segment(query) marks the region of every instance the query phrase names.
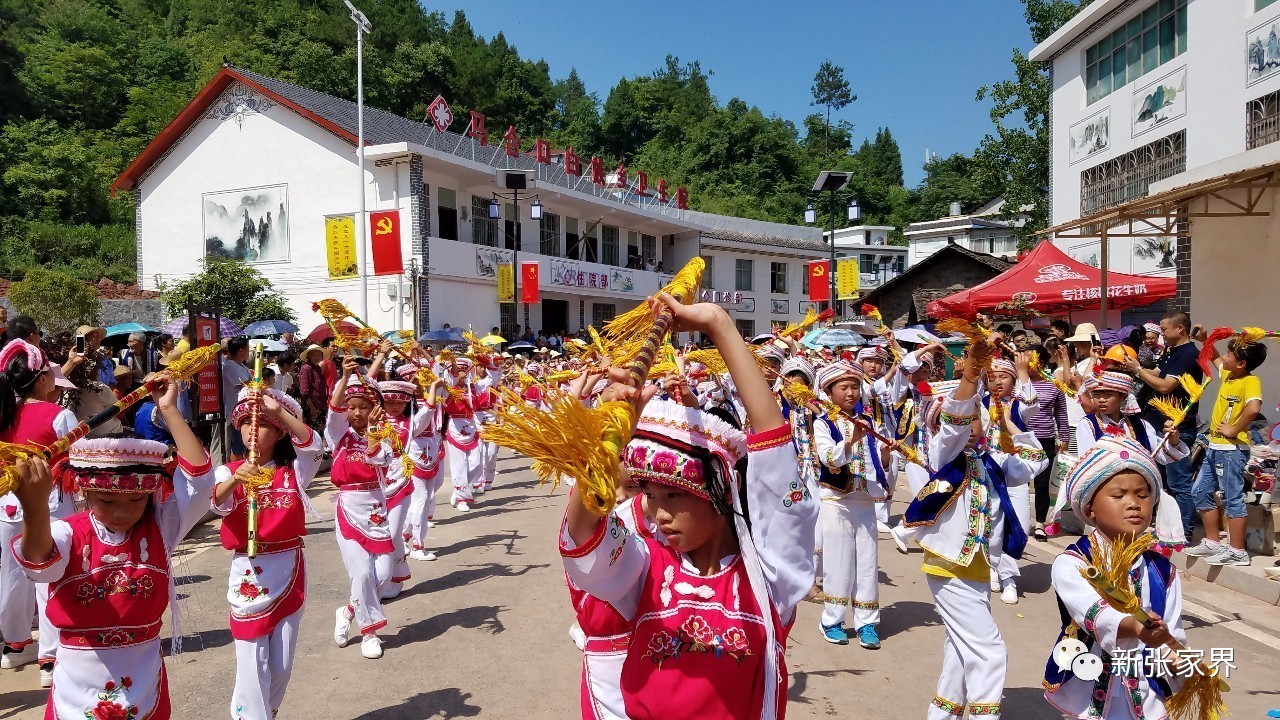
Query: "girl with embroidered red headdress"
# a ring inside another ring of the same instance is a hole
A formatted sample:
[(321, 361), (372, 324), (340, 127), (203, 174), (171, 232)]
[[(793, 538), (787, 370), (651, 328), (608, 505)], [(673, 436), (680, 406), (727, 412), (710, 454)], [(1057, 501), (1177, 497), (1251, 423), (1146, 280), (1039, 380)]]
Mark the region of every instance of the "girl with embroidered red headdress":
[[(227, 595), (230, 606), (230, 627), (236, 651), (237, 671), (230, 707), (232, 720), (270, 720), (279, 709), (290, 677), (306, 592), (306, 578), (303, 545), (307, 512), (320, 519), (304, 490), (318, 471), (322, 448), (320, 437), (303, 420), (300, 405), (280, 391), (268, 388), (258, 393), (247, 388), (242, 389), (230, 420), (243, 437), (246, 447), (259, 447), (261, 467), (248, 461), (233, 462), (216, 469), (217, 484), (212, 500), (212, 510), (223, 517), (220, 533), (223, 547), (233, 552)], [(270, 471), (270, 483), (257, 489), (258, 504), (256, 556), (248, 557), (248, 500), (243, 482), (259, 476), (262, 470)], [(261, 402), (256, 438), (252, 436), (251, 411), (254, 402)]]
[[(0, 637), (3, 641), (1, 667), (8, 670), (39, 660), (41, 687), (49, 687), (57, 648), (57, 632), (48, 622), (45, 606), (48, 586), (32, 583), (9, 549), (11, 540), (20, 533), (23, 519), (22, 508), (16, 494), (0, 495)], [(57, 397), (59, 379), (41, 348), (16, 338), (0, 350), (0, 442), (49, 446), (79, 424), (72, 412), (51, 401)], [(56, 486), (48, 496), (49, 511), (53, 519), (62, 519), (75, 513), (73, 493)], [(38, 615), (41, 631), (38, 643), (31, 637), (32, 619)]]
[(663, 294), (656, 300), (673, 308), (676, 331), (702, 332), (719, 348), (743, 403), (754, 434), (748, 435), (698, 409), (651, 398), (655, 389), (613, 385), (604, 399), (630, 399), (641, 413), (632, 439), (622, 454), (623, 471), (639, 481), (657, 530), (656, 537), (640, 539), (627, 530), (619, 509), (605, 519), (592, 514), (573, 493), (559, 537), (567, 574), (576, 586), (613, 606), (633, 627), (619, 683), (627, 717), (638, 720), (678, 717), (775, 719), (785, 716), (787, 677), (783, 653), (798, 605), (813, 583), (817, 503), (801, 480), (789, 428), (769, 386), (724, 309), (708, 304), (685, 306)]
[(386, 469), (393, 452), (390, 442), (366, 434), (381, 426), (384, 417), (381, 393), (374, 384), (357, 375), (358, 362), (348, 355), (343, 362), (341, 376), (333, 389), (325, 433), (333, 454), (331, 480), (337, 488), (335, 518), (337, 543), (351, 582), (349, 601), (335, 610), (334, 640), (341, 648), (347, 644), (352, 621), (356, 623), (362, 636), (361, 651), (364, 657), (374, 659), (382, 657), (382, 646), (376, 632), (387, 624), (379, 593), (391, 580), (393, 546), (384, 489)]
[(13, 553), (32, 581), (49, 583), (48, 615), (60, 641), (46, 718), (124, 717), (168, 720), (172, 715), (159, 635), (165, 610), (173, 610), (173, 637), (181, 637), (170, 557), (177, 544), (206, 513), (215, 481), (207, 453), (177, 409), (178, 384), (162, 377), (152, 395), (173, 436), (177, 452), (176, 464), (166, 463), (167, 445), (142, 439), (105, 438), (80, 440), (70, 447), (68, 474), (85, 495), (89, 509), (63, 520), (51, 521), (47, 502), (54, 480), (46, 462), (38, 458), (16, 464), (21, 480), (16, 492), (23, 509), (23, 534), (12, 542)]

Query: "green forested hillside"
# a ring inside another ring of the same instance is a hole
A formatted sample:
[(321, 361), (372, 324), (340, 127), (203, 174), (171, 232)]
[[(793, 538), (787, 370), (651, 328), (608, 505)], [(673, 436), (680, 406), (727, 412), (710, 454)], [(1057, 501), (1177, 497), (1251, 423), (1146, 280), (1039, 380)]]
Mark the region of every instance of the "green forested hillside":
[[(344, 97), (354, 97), (356, 60), (352, 26), (341, 0), (0, 0), (0, 277), (16, 277), (33, 264), (61, 268), (85, 280), (134, 281), (132, 198), (108, 196), (108, 185), (147, 142), (172, 119), (226, 59), (241, 66)], [(957, 156), (932, 163), (922, 188), (904, 189), (901, 154), (888, 127), (874, 131), (835, 118), (856, 115), (856, 103), (834, 117), (827, 142), (823, 114), (814, 113), (800, 126), (762, 112), (747, 99), (717, 99), (708, 88), (708, 69), (673, 57), (649, 74), (620, 79), (604, 99), (586, 89), (575, 72), (553, 79), (545, 62), (525, 58), (501, 35), (479, 38), (461, 12), (450, 19), (426, 12), (413, 0), (364, 0), (360, 5), (376, 28), (364, 47), (366, 102), (410, 118), (423, 118), (426, 104), (439, 92), (454, 104), (456, 116), (474, 108), (490, 116), (490, 129), (516, 125), (527, 145), (541, 135), (557, 147), (568, 146), (689, 187), (695, 209), (794, 223), (800, 221), (810, 185), (821, 167), (852, 170), (865, 221), (898, 225), (943, 213), (951, 200), (975, 204), (1003, 191), (1003, 174), (986, 170), (979, 159)], [(1068, 4), (1067, 0), (1025, 0), (1031, 4)]]

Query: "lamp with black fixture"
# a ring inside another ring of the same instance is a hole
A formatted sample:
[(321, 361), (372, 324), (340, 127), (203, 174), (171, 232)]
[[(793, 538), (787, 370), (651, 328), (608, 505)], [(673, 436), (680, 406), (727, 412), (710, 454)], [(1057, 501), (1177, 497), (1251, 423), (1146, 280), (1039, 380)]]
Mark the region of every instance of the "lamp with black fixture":
[[(813, 193), (829, 192), (830, 233), (828, 239), (830, 246), (830, 252), (828, 274), (830, 284), (828, 306), (834, 310), (837, 300), (835, 226), (836, 222), (836, 194), (846, 188), (852, 177), (852, 173), (846, 172), (823, 170), (819, 175), (812, 188)], [(856, 199), (850, 201), (847, 211), (847, 216), (850, 221), (860, 220), (861, 212)], [(810, 201), (805, 210), (804, 216), (806, 224), (816, 224), (817, 217), (814, 205)]]

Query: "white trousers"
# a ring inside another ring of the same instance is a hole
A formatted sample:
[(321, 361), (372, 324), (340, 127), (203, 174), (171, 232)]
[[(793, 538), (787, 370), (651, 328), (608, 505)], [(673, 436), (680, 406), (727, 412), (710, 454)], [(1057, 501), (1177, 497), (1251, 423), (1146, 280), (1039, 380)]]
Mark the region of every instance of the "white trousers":
[(386, 617), (381, 606), (380, 593), (390, 581), (392, 568), (392, 556), (388, 554), (371, 555), (359, 544), (342, 536), (341, 531), (336, 529), (335, 535), (343, 562), (350, 579), (349, 607), (354, 614), (354, 620), (361, 634), (375, 634), (377, 629), (386, 624)]
[(464, 451), (446, 441), (446, 454), (454, 490), (453, 495), (454, 501), (471, 503), (474, 499), (474, 487), (480, 478), (481, 462), (481, 448), (477, 447), (469, 451)]
[(481, 440), (480, 446), (481, 455), (480, 468), (480, 486), (485, 490), (492, 489), (496, 475), (496, 463), (499, 447), (494, 443)]
[(236, 656), (236, 680), (229, 711), (233, 720), (271, 720), (281, 705), (292, 671), (300, 623), (305, 606), (279, 622), (271, 633), (251, 640), (234, 640)]
[(32, 622), (37, 614), (37, 600), (36, 585), (17, 562), (12, 549), (13, 539), (22, 533), (22, 523), (0, 521), (0, 587), (0, 637), (5, 643), (22, 644), (32, 640)]
[[(1008, 491), (1017, 519), (1025, 534), (1029, 535), (1031, 527), (1031, 510), (1030, 485), (1009, 486)], [(1001, 553), (996, 563), (997, 574), (1002, 584), (1020, 577), (1020, 572), (1017, 560), (1007, 553)]]
[(1005, 645), (992, 615), (988, 583), (927, 575), (927, 581), (946, 632), (943, 649), (943, 661), (934, 701), (929, 705), (927, 720), (952, 720), (963, 715), (967, 705), (972, 720), (998, 720), (1006, 673), (1007, 657)]
[(440, 468), (435, 477), (430, 479), (413, 478), (414, 486), (405, 523), (405, 531), (409, 536), (409, 541), (411, 549), (424, 549), (429, 530), (428, 521), (433, 519), (436, 506), (437, 494), (445, 479), (444, 468)]
[(844, 622), (847, 606), (853, 606), (854, 630), (869, 624), (878, 624), (880, 619), (878, 596), (878, 538), (875, 503), (863, 492), (852, 492), (842, 496), (823, 497), (820, 503), (819, 519), (823, 546), (823, 591), (827, 598), (821, 618), (822, 625), (828, 627)]
[(389, 510), (387, 517), (388, 526), (392, 529), (391, 538), (394, 549), (391, 558), (390, 580), (384, 585), (380, 585), (380, 590), (383, 595), (392, 594), (399, 590), (401, 585), (411, 577), (411, 571), (407, 559), (407, 548), (404, 535), (398, 530), (404, 526), (405, 520), (409, 513), (410, 503), (402, 501), (399, 505)]

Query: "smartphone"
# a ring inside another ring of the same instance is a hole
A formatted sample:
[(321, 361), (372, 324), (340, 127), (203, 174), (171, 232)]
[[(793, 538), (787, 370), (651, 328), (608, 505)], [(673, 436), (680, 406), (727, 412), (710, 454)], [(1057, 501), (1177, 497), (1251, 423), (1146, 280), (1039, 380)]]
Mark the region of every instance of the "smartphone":
[(85, 337), (84, 335), (77, 335), (75, 338), (75, 348), (77, 354), (84, 354), (86, 350)]

